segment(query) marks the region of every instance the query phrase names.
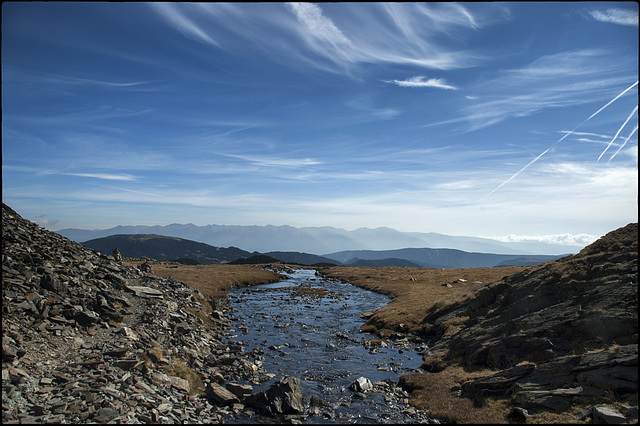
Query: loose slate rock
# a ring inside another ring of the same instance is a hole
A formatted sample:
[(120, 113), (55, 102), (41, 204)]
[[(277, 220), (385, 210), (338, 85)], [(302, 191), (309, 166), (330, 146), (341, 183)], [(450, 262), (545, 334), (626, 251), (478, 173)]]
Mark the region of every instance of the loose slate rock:
[(163, 292), (159, 290), (153, 288), (142, 286), (133, 286), (127, 285), (126, 288), (131, 291), (135, 293), (138, 297), (160, 298), (164, 297), (163, 296)]

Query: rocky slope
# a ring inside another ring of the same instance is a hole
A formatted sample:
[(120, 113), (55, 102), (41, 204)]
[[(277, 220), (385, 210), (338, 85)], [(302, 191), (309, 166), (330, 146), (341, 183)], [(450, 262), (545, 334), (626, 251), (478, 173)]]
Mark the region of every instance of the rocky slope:
[(2, 283), (3, 287), (2, 349), (3, 423), (183, 423), (219, 423), (225, 414), (249, 409), (240, 403), (252, 390), (251, 386), (237, 384), (242, 380), (256, 384), (270, 379), (240, 345), (224, 345), (220, 338), (227, 324), (224, 309), (212, 311), (200, 294), (182, 283), (145, 274), (137, 268), (124, 265), (24, 219), (3, 203), (2, 218)]
[[(244, 342), (234, 340), (226, 299), (207, 302), (199, 292), (171, 278), (162, 278), (152, 274), (146, 262), (138, 267), (128, 266), (28, 221), (3, 204), (2, 217), (2, 307), (2, 424), (67, 423), (169, 424), (188, 423), (298, 423), (312, 415), (328, 423), (338, 416), (343, 419), (356, 417), (343, 411), (345, 406), (330, 406), (320, 398), (302, 396), (300, 378), (267, 374), (261, 366), (265, 359), (261, 347), (245, 351)], [(407, 393), (395, 384), (383, 381), (371, 384), (368, 390), (356, 388), (353, 392), (358, 397), (371, 389), (382, 394), (389, 403), (406, 403)], [(401, 413), (415, 424), (432, 422), (427, 414), (411, 407)], [(263, 384), (264, 391), (254, 392), (254, 386)]]
[[(638, 224), (634, 223), (609, 233), (577, 254), (507, 277), (479, 291), (473, 298), (446, 306), (440, 304), (432, 308), (423, 319), (422, 336), (433, 344), (422, 366), (431, 371), (440, 371), (452, 363), (461, 363), (467, 367), (488, 367), (500, 371), (490, 377), (467, 382), (460, 391), (480, 404), (487, 395), (509, 396), (516, 406), (534, 412), (565, 409), (576, 403), (626, 402), (637, 406), (638, 383)], [(404, 382), (412, 382), (408, 376)]]

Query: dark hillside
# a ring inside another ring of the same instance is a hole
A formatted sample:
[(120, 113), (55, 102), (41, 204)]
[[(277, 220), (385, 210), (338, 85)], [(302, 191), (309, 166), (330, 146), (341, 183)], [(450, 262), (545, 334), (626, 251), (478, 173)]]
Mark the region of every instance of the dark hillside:
[[(468, 368), (490, 368), (502, 371), (490, 377), (467, 382), (462, 389), (463, 395), (480, 400), (489, 395), (510, 396), (516, 405), (533, 411), (566, 409), (575, 403), (590, 401), (625, 401), (637, 404), (638, 354), (638, 224), (634, 223), (611, 232), (578, 253), (505, 278), (480, 290), (468, 300), (447, 305), (438, 304), (428, 311), (422, 322), (422, 336), (434, 345), (426, 355), (423, 367), (432, 372), (440, 371), (448, 365), (459, 363)], [(409, 385), (418, 378), (409, 374), (402, 379)]]
[(216, 264), (227, 263), (231, 261), (250, 256), (252, 254), (235, 247), (224, 248), (211, 246), (207, 244), (175, 237), (170, 237), (151, 234), (131, 234), (127, 235), (116, 235), (87, 241), (82, 243), (85, 246), (96, 250), (106, 255), (111, 255), (114, 249), (118, 248), (123, 257), (139, 258), (146, 257), (158, 260), (193, 259), (202, 264)]
[(340, 263), (332, 259), (312, 254), (307, 253), (295, 252), (273, 251), (271, 252), (263, 253), (279, 260), (285, 263), (294, 264), (305, 265), (309, 266), (317, 264), (332, 264), (336, 265)]
[(353, 258), (347, 266), (354, 267), (409, 267), (413, 268), (422, 266), (408, 260), (404, 259), (393, 258), (375, 259), (363, 259)]
[[(148, 274), (97, 252), (27, 221), (3, 203), (2, 214), (2, 424), (88, 423), (97, 424), (180, 424), (184, 423), (219, 424), (227, 411), (222, 403), (211, 396), (212, 388), (224, 386), (226, 377), (249, 382), (255, 381), (261, 373), (243, 350), (222, 342), (222, 333), (231, 322), (221, 310), (214, 311), (201, 293), (176, 280)], [(213, 364), (218, 378), (214, 384), (202, 380), (211, 376)]]

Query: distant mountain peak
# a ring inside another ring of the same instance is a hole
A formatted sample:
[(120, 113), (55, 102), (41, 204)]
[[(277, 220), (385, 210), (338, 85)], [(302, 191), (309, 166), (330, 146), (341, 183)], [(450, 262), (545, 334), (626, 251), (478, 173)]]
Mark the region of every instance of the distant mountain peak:
[(536, 255), (559, 255), (579, 252), (582, 247), (574, 246), (560, 246), (542, 243), (538, 244), (503, 242), (486, 238), (455, 236), (433, 233), (402, 232), (388, 227), (379, 227), (374, 229), (363, 227), (352, 231), (328, 226), (299, 228), (288, 225), (243, 226), (239, 225), (211, 225), (199, 226), (191, 223), (185, 224), (173, 224), (164, 226), (148, 226), (142, 225), (128, 226), (120, 225), (110, 229), (98, 230), (64, 229), (58, 231), (61, 235), (78, 242), (120, 234), (155, 234), (183, 238), (215, 246), (224, 247), (235, 246), (251, 252), (290, 251), (320, 255), (348, 250), (393, 250), (407, 248), (438, 248), (455, 249), (469, 252), (503, 254)]

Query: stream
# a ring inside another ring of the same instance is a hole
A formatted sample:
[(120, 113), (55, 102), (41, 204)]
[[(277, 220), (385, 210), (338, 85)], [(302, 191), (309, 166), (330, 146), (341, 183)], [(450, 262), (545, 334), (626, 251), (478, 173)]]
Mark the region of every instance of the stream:
[[(386, 340), (357, 331), (365, 321), (360, 314), (383, 307), (390, 301), (389, 297), (358, 288), (350, 284), (318, 277), (312, 269), (299, 269), (286, 272), (290, 278), (277, 283), (233, 289), (228, 296), (234, 326), (226, 336), (230, 343), (241, 344), (256, 355), (256, 361), (272, 379), (254, 386), (253, 393), (264, 390), (284, 376), (299, 377), (308, 412), (295, 418), (297, 423), (425, 423), (426, 415), (406, 404), (408, 395), (396, 386), (400, 375), (417, 371), (422, 361), (421, 348), (408, 339)], [(367, 392), (356, 392), (349, 387), (360, 377), (366, 377), (375, 387)], [(225, 423), (242, 423), (248, 420), (246, 416), (239, 414), (225, 419)], [(252, 415), (251, 422), (273, 423), (273, 420)]]

